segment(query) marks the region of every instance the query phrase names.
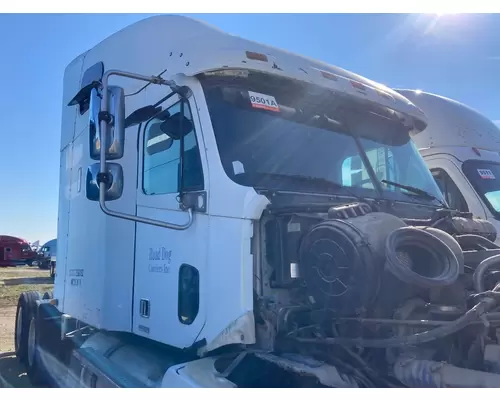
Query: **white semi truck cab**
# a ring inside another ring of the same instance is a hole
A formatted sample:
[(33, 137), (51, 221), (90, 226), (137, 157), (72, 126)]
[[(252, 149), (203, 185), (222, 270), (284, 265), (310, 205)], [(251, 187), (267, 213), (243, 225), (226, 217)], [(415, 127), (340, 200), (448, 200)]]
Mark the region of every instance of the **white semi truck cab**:
[[(451, 207), (489, 221), (495, 226), (497, 231), (500, 227), (500, 129), (489, 119), (475, 110), (461, 103), (451, 99), (422, 91), (401, 89), (397, 91), (407, 98), (423, 111), (428, 119), (428, 124), (425, 130), (412, 137), (414, 141)], [(500, 244), (499, 238), (496, 244)]]
[(66, 387), (289, 387), (500, 386), (498, 347), (494, 330), (499, 324), (496, 264), (489, 261), (499, 250), (474, 244), (493, 244), (486, 236), (494, 230), (487, 223), (447, 207), (439, 189), (409, 136), (426, 128), (426, 116), (408, 100), (392, 90), (346, 70), (230, 35), (198, 21), (178, 16), (156, 16), (126, 27), (75, 59), (67, 68), (64, 78), (57, 261), (54, 293), (25, 292), (20, 296), (16, 316), (16, 353), (35, 385)]

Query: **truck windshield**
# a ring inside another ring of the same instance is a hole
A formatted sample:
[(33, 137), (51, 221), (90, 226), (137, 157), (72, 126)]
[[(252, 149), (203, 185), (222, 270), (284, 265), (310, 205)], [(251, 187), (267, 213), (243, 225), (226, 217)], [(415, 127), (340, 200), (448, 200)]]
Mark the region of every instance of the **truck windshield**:
[(332, 92), (313, 86), (306, 87), (288, 82), (276, 82), (271, 79), (239, 80), (214, 77), (202, 79), (217, 144), (223, 167), (229, 178), (242, 185), (273, 190), (343, 194), (343, 189), (361, 196), (376, 198), (381, 196), (395, 200), (436, 204), (435, 200), (423, 198), (397, 187), (380, 183), (384, 179), (420, 188), (441, 199), (441, 193), (410, 138), (407, 130), (400, 122), (361, 108), (347, 98), (341, 98)]
[(496, 219), (500, 219), (500, 163), (490, 161), (476, 160), (467, 160), (462, 165), (462, 170), (474, 188)]

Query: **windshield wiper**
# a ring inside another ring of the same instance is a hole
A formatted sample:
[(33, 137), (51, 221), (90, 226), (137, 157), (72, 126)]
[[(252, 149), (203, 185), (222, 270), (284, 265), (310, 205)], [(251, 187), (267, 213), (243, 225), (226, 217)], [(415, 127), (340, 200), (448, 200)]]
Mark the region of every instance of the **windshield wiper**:
[(422, 189), (416, 187), (410, 186), (395, 182), (387, 180), (381, 180), (381, 182), (386, 184), (386, 185), (398, 187), (408, 191), (423, 198), (425, 198), (439, 202), (442, 207), (448, 209), (449, 207), (441, 200), (435, 196), (428, 192)]
[(341, 184), (336, 182), (325, 179), (326, 178), (317, 177), (302, 175), (283, 175), (277, 174), (279, 177), (287, 179), (291, 179), (299, 181), (310, 182), (324, 185), (339, 189), (344, 187)]
[(269, 173), (256, 173), (251, 175), (263, 176), (261, 180), (266, 180), (266, 178), (298, 181), (320, 184), (338, 189), (345, 187), (340, 184), (336, 182), (330, 181), (324, 178), (303, 175), (297, 174), (295, 175), (289, 174)]
[(252, 175), (258, 175), (262, 176), (264, 181), (266, 178), (277, 179), (281, 179), (285, 180), (287, 179), (300, 182), (305, 182), (319, 185), (320, 186), (330, 187), (336, 189), (344, 190), (347, 194), (361, 201), (365, 201), (362, 197), (354, 193), (347, 187), (337, 182), (331, 181), (327, 179), (321, 177), (317, 177), (297, 174), (297, 175), (286, 174), (270, 173), (256, 173)]

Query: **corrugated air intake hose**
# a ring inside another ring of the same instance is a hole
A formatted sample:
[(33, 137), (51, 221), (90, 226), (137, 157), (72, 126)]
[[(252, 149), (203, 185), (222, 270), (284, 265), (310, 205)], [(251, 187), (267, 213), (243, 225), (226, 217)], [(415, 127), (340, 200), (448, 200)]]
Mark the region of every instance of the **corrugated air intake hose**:
[(416, 285), (422, 288), (432, 288), (450, 285), (456, 281), (462, 268), (455, 252), (439, 236), (425, 230), (413, 227), (403, 227), (393, 231), (387, 238), (386, 243), (386, 269), (400, 280), (411, 285)]

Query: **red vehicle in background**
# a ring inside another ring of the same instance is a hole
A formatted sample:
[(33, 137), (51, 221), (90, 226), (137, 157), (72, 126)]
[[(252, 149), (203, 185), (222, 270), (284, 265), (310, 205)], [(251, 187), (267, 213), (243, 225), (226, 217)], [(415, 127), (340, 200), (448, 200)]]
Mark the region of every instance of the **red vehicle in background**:
[(27, 241), (23, 239), (11, 236), (4, 235), (0, 235), (0, 267), (11, 266), (25, 264), (31, 265), (32, 262), (37, 258), (37, 254), (31, 247)]

